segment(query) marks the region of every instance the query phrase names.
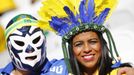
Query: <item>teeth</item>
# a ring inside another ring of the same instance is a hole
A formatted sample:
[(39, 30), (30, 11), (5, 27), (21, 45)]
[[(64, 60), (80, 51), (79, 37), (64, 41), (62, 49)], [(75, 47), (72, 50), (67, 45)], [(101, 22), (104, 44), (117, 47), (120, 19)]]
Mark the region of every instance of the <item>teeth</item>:
[(84, 56), (84, 58), (92, 58), (93, 56), (94, 55), (90, 55), (88, 56)]

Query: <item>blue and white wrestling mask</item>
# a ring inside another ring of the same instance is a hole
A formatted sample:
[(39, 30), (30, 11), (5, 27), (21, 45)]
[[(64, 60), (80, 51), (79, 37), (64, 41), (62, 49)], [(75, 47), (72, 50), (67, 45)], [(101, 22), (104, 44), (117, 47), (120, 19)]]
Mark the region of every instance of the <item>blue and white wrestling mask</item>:
[(40, 68), (44, 62), (46, 58), (46, 46), (45, 48), (46, 43), (46, 39), (43, 33), (42, 29), (40, 29), (40, 28), (37, 24), (37, 20), (31, 16), (30, 15), (22, 14), (20, 15), (19, 15), (12, 19), (9, 23), (7, 28), (6, 29), (6, 33), (7, 45), (9, 52), (10, 55), (13, 63), (15, 66), (16, 67), (21, 70), (27, 71), (31, 70), (35, 71), (33, 70)]

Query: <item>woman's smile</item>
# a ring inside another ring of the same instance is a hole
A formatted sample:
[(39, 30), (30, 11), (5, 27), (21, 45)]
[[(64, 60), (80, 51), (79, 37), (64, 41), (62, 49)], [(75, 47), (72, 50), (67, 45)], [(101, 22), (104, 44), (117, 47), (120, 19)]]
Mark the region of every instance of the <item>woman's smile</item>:
[(82, 57), (83, 61), (89, 62), (94, 60), (95, 59), (94, 55), (96, 54), (89, 54), (87, 55), (83, 55)]

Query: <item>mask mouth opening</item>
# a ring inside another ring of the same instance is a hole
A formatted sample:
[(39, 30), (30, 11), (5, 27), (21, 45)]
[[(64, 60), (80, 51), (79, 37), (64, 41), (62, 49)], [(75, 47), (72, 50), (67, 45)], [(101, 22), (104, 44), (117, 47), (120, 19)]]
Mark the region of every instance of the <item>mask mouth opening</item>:
[(33, 56), (31, 56), (25, 57), (26, 60), (30, 60), (31, 61), (36, 59), (37, 57), (37, 55)]

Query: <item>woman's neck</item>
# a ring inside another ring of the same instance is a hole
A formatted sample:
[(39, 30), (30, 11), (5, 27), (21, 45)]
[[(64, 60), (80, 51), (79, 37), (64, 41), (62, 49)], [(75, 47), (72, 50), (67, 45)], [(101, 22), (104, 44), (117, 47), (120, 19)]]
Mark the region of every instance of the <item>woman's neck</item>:
[(81, 69), (82, 75), (98, 75), (98, 68), (96, 67), (94, 68), (83, 68)]
[(98, 75), (98, 70), (96, 69), (95, 71), (91, 71), (87, 70), (89, 71), (85, 71), (81, 74), (84, 75)]

